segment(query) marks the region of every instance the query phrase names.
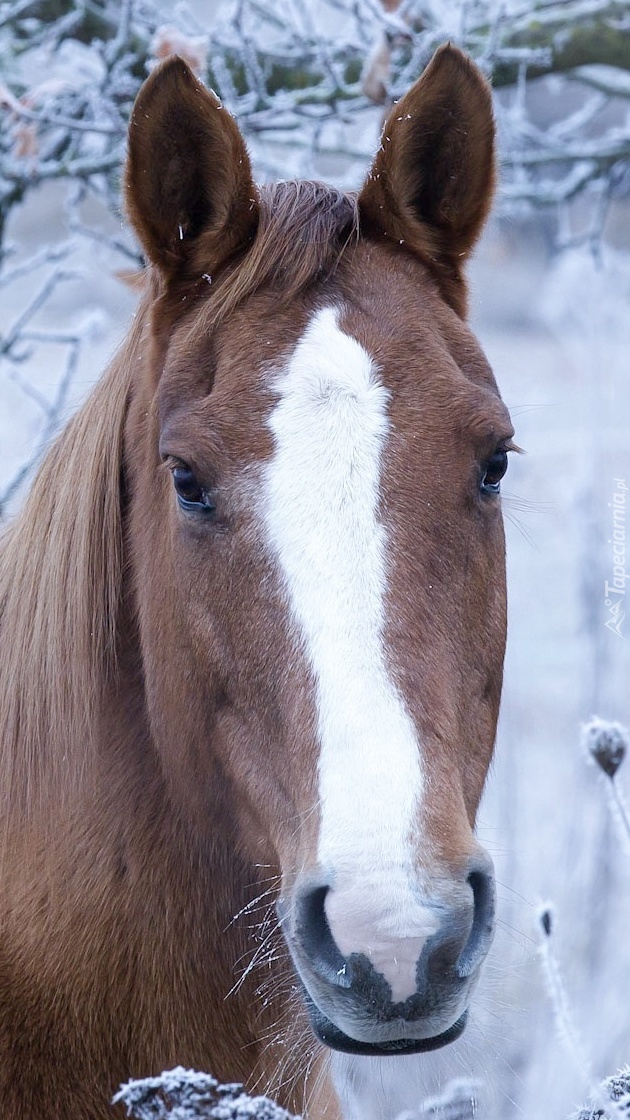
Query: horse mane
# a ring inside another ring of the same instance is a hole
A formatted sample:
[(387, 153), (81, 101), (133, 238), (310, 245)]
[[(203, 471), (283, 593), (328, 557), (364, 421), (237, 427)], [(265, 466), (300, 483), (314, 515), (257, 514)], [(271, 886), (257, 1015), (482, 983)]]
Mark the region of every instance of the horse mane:
[(128, 340), (100, 382), (51, 447), (41, 465), (21, 513), (0, 539), (0, 724), (3, 736), (0, 752), (3, 798), (23, 811), (44, 778), (51, 778), (50, 764), (64, 759), (78, 730), (86, 732), (104, 676), (113, 665), (122, 571), (122, 517), (120, 493), (123, 436), (134, 354), (138, 347), (143, 323), (139, 315)]
[(258, 289), (268, 287), (283, 305), (295, 300), (306, 288), (329, 278), (334, 272), (349, 244), (359, 238), (359, 217), (357, 199), (325, 184), (314, 181), (289, 180), (264, 185), (258, 189), (259, 218), (255, 237), (245, 256), (226, 269), (218, 284), (214, 295), (194, 322), (189, 341), (193, 343), (215, 329), (235, 308)]
[[(122, 472), (125, 425), (134, 372), (140, 368), (143, 336), (148, 324), (150, 300), (144, 300), (125, 343), (96, 387), (46, 454), (21, 513), (0, 539), (0, 799), (19, 814), (29, 810), (58, 774), (61, 789), (68, 792), (83, 768), (69, 753), (89, 749), (90, 728), (106, 679), (114, 673), (123, 578), (123, 531)], [(260, 188), (260, 213), (257, 233), (244, 258), (226, 269), (200, 313), (192, 317), (191, 343), (198, 332), (206, 335), (248, 296), (267, 283), (287, 300), (332, 273), (347, 243), (359, 233), (356, 200), (318, 183), (283, 182)]]

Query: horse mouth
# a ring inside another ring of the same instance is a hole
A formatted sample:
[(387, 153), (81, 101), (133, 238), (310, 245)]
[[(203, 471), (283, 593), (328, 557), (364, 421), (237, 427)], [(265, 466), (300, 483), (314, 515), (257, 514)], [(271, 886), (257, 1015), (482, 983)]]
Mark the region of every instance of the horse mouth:
[(432, 1051), (444, 1047), (460, 1037), (466, 1026), (468, 1015), (468, 1008), (449, 1029), (436, 1036), (419, 1039), (404, 1038), (372, 1043), (357, 1040), (350, 1037), (325, 1016), (309, 995), (304, 991), (305, 1000), (312, 1029), (319, 1040), (329, 1048), (346, 1053), (367, 1056), (382, 1056), (405, 1055)]

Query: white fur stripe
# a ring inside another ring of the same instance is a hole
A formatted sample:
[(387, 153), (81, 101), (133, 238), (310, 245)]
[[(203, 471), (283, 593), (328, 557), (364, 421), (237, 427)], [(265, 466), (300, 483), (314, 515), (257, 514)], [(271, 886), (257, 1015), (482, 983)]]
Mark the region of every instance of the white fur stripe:
[(427, 917), (412, 896), (412, 825), (423, 789), (419, 745), (411, 719), (388, 671), (383, 648), (384, 596), (386, 585), (386, 535), (378, 516), (381, 464), (388, 434), (388, 392), (380, 383), (376, 366), (362, 346), (338, 327), (338, 311), (328, 307), (316, 313), (274, 386), (281, 397), (270, 418), (276, 451), (266, 471), (265, 517), (268, 535), (284, 575), (288, 597), (316, 681), (320, 747), (319, 776), (321, 807), (318, 861), (333, 888), (327, 899), (327, 914), (341, 952), (367, 951), (394, 938), (425, 938)]

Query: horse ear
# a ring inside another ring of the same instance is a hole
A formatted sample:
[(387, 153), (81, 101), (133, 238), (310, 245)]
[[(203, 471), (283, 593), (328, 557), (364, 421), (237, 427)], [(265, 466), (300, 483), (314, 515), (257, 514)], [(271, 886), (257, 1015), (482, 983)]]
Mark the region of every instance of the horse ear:
[(125, 180), (127, 211), (149, 260), (158, 267), (168, 281), (209, 273), (246, 244), (254, 233), (258, 217), (257, 197), (246, 147), (236, 123), (214, 94), (205, 89), (182, 59), (173, 56), (153, 71), (139, 92), (131, 118)]
[(439, 49), (419, 80), (394, 107), (384, 127), (381, 146), (358, 200), (363, 231), (403, 244), (422, 259), (436, 276), (444, 297), (462, 316), (465, 312), (466, 293), (461, 269), (481, 230), (491, 204), (495, 180), (494, 124), (490, 86), (470, 59), (449, 44)]

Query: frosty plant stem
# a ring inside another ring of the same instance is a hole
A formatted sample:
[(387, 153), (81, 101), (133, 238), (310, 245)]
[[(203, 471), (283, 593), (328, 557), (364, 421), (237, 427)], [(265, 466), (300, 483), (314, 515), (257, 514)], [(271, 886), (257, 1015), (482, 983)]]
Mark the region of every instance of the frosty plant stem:
[(630, 845), (630, 815), (618, 785), (614, 780), (611, 780), (612, 794), (615, 806), (617, 810), (618, 819), (621, 824), (626, 843)]
[[(598, 1083), (593, 1076), (591, 1063), (572, 1020), (568, 1000), (552, 945), (553, 923), (554, 919), (552, 908), (546, 904), (539, 910), (539, 927), (541, 935), (540, 952), (559, 1035), (577, 1072), (588, 1080), (590, 1093), (595, 1109), (580, 1112), (576, 1120), (603, 1120), (630, 1116), (628, 1107), (630, 1083), (627, 1070), (622, 1071), (621, 1076)], [(582, 727), (581, 742), (589, 761), (596, 763), (606, 777), (613, 806), (613, 814), (620, 828), (625, 845), (630, 849), (630, 815), (617, 781), (617, 775), (630, 746), (630, 736), (626, 728), (618, 723), (594, 717)]]
[(552, 907), (548, 904), (543, 904), (539, 911), (539, 928), (541, 935), (540, 954), (559, 1036), (565, 1047), (567, 1053), (580, 1075), (592, 1079), (590, 1061), (573, 1023), (566, 993), (556, 958), (552, 946), (553, 929), (555, 917)]
[(595, 1113), (603, 1120), (607, 1117), (627, 1120), (629, 1114), (610, 1097), (604, 1084), (599, 1083), (594, 1077), (590, 1060), (573, 1022), (566, 992), (552, 945), (554, 919), (553, 908), (548, 904), (544, 904), (539, 909), (540, 953), (558, 1034), (579, 1077), (587, 1081), (589, 1095), (601, 1113)]

